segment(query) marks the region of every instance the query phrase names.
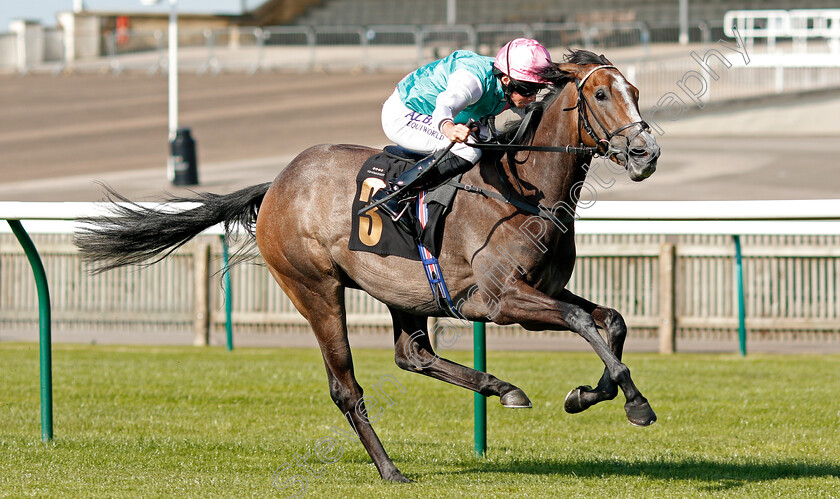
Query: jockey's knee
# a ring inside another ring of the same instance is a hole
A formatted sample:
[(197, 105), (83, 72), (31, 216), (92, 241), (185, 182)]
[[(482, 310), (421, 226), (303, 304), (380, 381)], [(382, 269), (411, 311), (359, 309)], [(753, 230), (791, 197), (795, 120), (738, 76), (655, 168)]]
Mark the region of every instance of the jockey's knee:
[(481, 150), (472, 147), (465, 143), (456, 143), (450, 151), (454, 155), (472, 164), (476, 164), (480, 159), (482, 154)]

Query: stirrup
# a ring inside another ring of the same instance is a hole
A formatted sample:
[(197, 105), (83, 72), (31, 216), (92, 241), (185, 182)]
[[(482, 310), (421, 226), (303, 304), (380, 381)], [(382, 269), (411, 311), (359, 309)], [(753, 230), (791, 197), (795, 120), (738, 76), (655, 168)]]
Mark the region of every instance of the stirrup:
[(406, 212), (410, 206), (409, 203), (404, 203), (404, 205), (401, 211), (397, 214), (391, 217), (392, 221), (397, 222), (399, 221)]
[[(404, 216), (411, 206), (410, 200), (411, 196), (401, 197), (399, 195), (379, 205), (378, 209), (382, 211), (396, 225), (409, 235), (415, 236), (415, 230), (408, 222)], [(376, 201), (379, 193), (383, 197), (390, 192), (386, 190), (380, 190), (372, 197), (372, 201)], [(405, 200), (401, 209), (398, 205)], [(399, 192), (405, 189), (399, 189)]]

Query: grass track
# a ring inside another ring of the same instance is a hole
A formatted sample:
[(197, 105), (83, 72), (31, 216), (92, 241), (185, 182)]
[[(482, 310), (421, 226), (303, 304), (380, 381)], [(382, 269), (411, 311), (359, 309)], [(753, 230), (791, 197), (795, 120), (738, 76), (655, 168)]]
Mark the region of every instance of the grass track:
[[(698, 355), (626, 355), (636, 383), (657, 411), (659, 422), (646, 429), (627, 424), (620, 400), (603, 403), (575, 416), (561, 410), (566, 391), (580, 384), (595, 384), (603, 368), (595, 354), (488, 352), (490, 372), (523, 388), (535, 404), (533, 410), (505, 410), (494, 397), (488, 405), (490, 451), (484, 460), (472, 453), (472, 393), (428, 378), (403, 372), (394, 366), (390, 350), (355, 351), (356, 373), (367, 394), (378, 398), (376, 430), (396, 464), (414, 483), (402, 486), (382, 482), (359, 443), (336, 437), (342, 447), (332, 449), (336, 462), (323, 465), (312, 455), (304, 460), (312, 470), (294, 462), (332, 434), (331, 427), (350, 430), (329, 398), (319, 351), (302, 349), (236, 349), (232, 354), (220, 349), (56, 345), (54, 349), (55, 440), (49, 444), (40, 443), (38, 356), (36, 344), (0, 344), (0, 496), (88, 497), (93, 496), (286, 497), (306, 486), (305, 497), (694, 497), (728, 495), (743, 497), (840, 497), (840, 356)], [(385, 396), (369, 388), (386, 375), (394, 375), (405, 391), (383, 383)], [(450, 359), (470, 364), (470, 352), (447, 352)], [(275, 481), (290, 486), (281, 492), (272, 487), (272, 475)]]

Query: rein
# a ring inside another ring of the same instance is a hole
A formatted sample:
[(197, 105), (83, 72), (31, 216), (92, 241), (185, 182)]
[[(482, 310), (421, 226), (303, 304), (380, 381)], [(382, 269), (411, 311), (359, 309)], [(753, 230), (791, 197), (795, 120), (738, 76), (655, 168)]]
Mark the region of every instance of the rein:
[[(595, 142), (597, 146), (587, 146), (582, 143), (577, 146), (570, 145), (560, 146), (538, 146), (518, 143), (526, 133), (534, 114), (533, 109), (523, 118), (515, 135), (509, 143), (504, 144), (496, 142), (482, 143), (467, 143), (471, 147), (482, 150), (506, 152), (511, 169), (516, 162), (514, 154), (521, 151), (550, 152), (573, 154), (581, 156), (608, 157), (621, 151), (612, 146), (611, 139), (627, 129), (638, 125), (642, 130), (649, 129), (648, 124), (643, 121), (630, 123), (610, 133), (594, 112), (593, 108), (583, 93), (584, 84), (594, 72), (603, 69), (618, 69), (611, 65), (600, 65), (591, 70), (577, 83), (578, 99), (576, 105), (563, 111), (568, 111), (577, 108), (579, 117), (578, 123)], [(479, 187), (454, 181), (450, 181), (450, 185), (462, 190), (475, 193), (507, 203), (525, 212), (550, 220), (554, 223), (564, 225), (575, 220), (572, 215), (559, 219), (547, 208), (539, 203), (533, 203), (513, 198), (510, 194), (513, 190), (511, 185), (508, 189), (508, 195), (504, 195)], [(602, 140), (598, 137), (588, 119), (590, 113), (608, 138)], [(495, 127), (491, 116), (489, 128), (495, 139)], [(508, 184), (500, 174), (503, 183)]]
[[(578, 123), (598, 145), (594, 146), (586, 146), (582, 143), (577, 146), (570, 145), (562, 146), (539, 146), (518, 144), (530, 124), (534, 110), (530, 111), (521, 121), (518, 131), (508, 144), (492, 143), (483, 143), (467, 144), (477, 149), (493, 151), (514, 152), (524, 151), (568, 153), (585, 156), (605, 157), (622, 152), (611, 145), (611, 139), (627, 129), (635, 126), (640, 125), (642, 130), (649, 129), (649, 125), (643, 121), (630, 123), (610, 132), (597, 116), (588, 100), (583, 93), (584, 84), (594, 72), (603, 69), (617, 69), (614, 65), (600, 65), (591, 70), (577, 83), (578, 98), (575, 106), (563, 110), (568, 111), (577, 108), (579, 117)], [(606, 140), (598, 137), (589, 121), (590, 114), (606, 135)]]
[(544, 146), (524, 145), (510, 144), (488, 143), (477, 143), (468, 145), (477, 149), (493, 151), (516, 152), (521, 151), (554, 152), (566, 153), (580, 155), (590, 155), (595, 157), (599, 156), (600, 148), (593, 146), (573, 146), (569, 145), (563, 146)]

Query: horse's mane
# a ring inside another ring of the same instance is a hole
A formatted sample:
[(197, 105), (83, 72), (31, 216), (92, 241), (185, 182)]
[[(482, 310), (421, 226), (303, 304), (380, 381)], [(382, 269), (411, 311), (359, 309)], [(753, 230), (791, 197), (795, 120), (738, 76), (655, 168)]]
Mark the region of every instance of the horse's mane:
[[(573, 82), (574, 78), (569, 73), (561, 71), (555, 65), (551, 65), (539, 75), (550, 82), (551, 88), (541, 100), (530, 104), (526, 109), (527, 113), (533, 111), (533, 116), (518, 144), (527, 144), (532, 141), (545, 110), (557, 98), (568, 83)], [(563, 56), (563, 62), (581, 65), (598, 64), (611, 64), (604, 55), (598, 55), (586, 50), (572, 50)], [(501, 143), (509, 143), (517, 133), (522, 121), (522, 119), (509, 121), (499, 133), (498, 138)]]

